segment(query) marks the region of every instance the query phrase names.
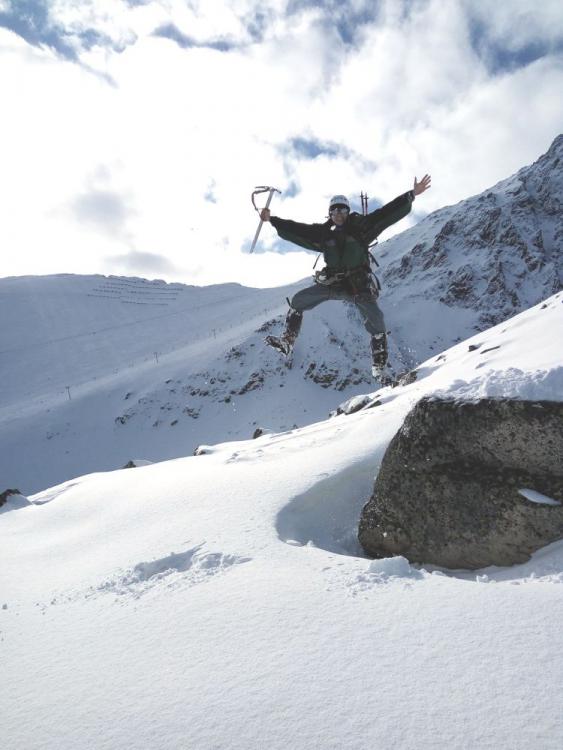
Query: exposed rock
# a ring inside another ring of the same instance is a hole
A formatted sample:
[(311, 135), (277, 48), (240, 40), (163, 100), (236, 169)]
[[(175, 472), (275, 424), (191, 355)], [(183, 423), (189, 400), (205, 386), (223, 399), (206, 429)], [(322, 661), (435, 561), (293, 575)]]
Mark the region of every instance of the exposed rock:
[(365, 408), (367, 409), (371, 409), (382, 405), (383, 403), (382, 401), (377, 398), (375, 398), (369, 402), (366, 406)]
[(244, 356), (243, 350), (239, 347), (233, 346), (227, 353), (225, 356), (225, 360), (229, 361), (240, 358)]
[(7, 501), (10, 496), (15, 495), (19, 495), (21, 494), (19, 490), (20, 489), (6, 489), (4, 492), (0, 493), (0, 507), (4, 505)]
[(241, 387), (239, 391), (238, 390), (239, 395), (243, 395), (248, 392), (254, 390), (262, 388), (264, 384), (264, 373), (256, 371), (250, 375), (249, 379), (245, 385)]
[(213, 451), (213, 446), (202, 445), (197, 447), (194, 451), (193, 456), (198, 456), (211, 454)]
[[(493, 187), (490, 191), (468, 199), (455, 206), (440, 209), (424, 219), (415, 233), (410, 230), (382, 244), (391, 261), (383, 264), (381, 273), (387, 297), (391, 297), (394, 289), (416, 282), (417, 293), (453, 308), (463, 308), (477, 312), (477, 330), (484, 330), (538, 303), (547, 296), (558, 291), (563, 283), (561, 256), (563, 229), (563, 183), (560, 163), (563, 159), (563, 136), (558, 136), (548, 151), (534, 163)], [(405, 251), (405, 240), (412, 238), (411, 250)]]
[(150, 461), (146, 460), (142, 460), (136, 459), (138, 460), (130, 460), (121, 468), (125, 469), (141, 467), (150, 465), (153, 463)]
[(303, 376), (306, 380), (311, 380), (322, 388), (334, 388), (335, 391), (342, 391), (352, 385), (359, 385), (362, 383), (370, 383), (370, 378), (356, 367), (346, 368), (335, 366), (330, 366), (323, 362), (319, 365), (315, 362), (310, 362)]
[(255, 332), (268, 332), (275, 328), (280, 324), (277, 318), (274, 318), (267, 321), (260, 327)]
[(323, 361), (319, 367), (315, 362), (311, 362), (308, 367), (303, 378), (309, 379), (318, 384), (324, 388), (330, 387), (339, 377), (339, 371), (334, 367), (327, 366)]
[(362, 395), (355, 396), (349, 399), (338, 406), (337, 409), (331, 412), (329, 416), (336, 416), (342, 414), (350, 415), (359, 411), (368, 405), (372, 400), (372, 396), (369, 394), (360, 394)]
[[(413, 562), (436, 564), (444, 567), (477, 569), (491, 565), (505, 566), (526, 561), (534, 551), (563, 537), (563, 402), (483, 399), (474, 403), (424, 399), (417, 404), (389, 445), (376, 480), (373, 494), (363, 510), (359, 530), (359, 540), (367, 554), (374, 557), (403, 555)], [(521, 490), (531, 490), (538, 494), (523, 496)]]
[(17, 489), (8, 489), (1, 493), (0, 494), (0, 513), (3, 513), (32, 505), (31, 501), (26, 497)]
[(352, 385), (359, 385), (363, 383), (370, 384), (371, 380), (369, 376), (363, 373), (357, 368), (353, 367), (349, 372), (343, 375), (335, 384), (335, 390), (342, 391)]
[(473, 304), (475, 301), (475, 296), (473, 286), (474, 273), (472, 267), (468, 264), (459, 268), (452, 277), (445, 294), (440, 300), (445, 303), (452, 306), (458, 302), (470, 302)]
[(396, 385), (401, 386), (406, 386), (411, 384), (417, 381), (418, 375), (418, 370), (414, 369), (408, 372), (398, 375)]

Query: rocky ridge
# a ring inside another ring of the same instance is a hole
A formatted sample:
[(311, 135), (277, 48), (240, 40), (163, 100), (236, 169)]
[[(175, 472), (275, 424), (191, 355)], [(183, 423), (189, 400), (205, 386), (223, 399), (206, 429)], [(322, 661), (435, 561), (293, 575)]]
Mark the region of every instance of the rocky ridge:
[(432, 213), (410, 230), (382, 244), (382, 280), (390, 295), (415, 283), (418, 294), (439, 301), (448, 308), (468, 309), (475, 312), (474, 330), (483, 330), (535, 304), (561, 289), (563, 282), (563, 135), (559, 135), (546, 153), (535, 162), (483, 193)]

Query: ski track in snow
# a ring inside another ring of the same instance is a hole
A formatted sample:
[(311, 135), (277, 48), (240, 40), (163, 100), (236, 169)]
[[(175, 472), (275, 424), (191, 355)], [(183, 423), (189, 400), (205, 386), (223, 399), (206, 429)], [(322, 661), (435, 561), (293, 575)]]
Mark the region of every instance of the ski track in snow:
[(33, 505), (43, 505), (51, 502), (57, 499), (72, 488), (80, 484), (80, 481), (72, 481), (72, 480), (56, 486), (35, 495), (33, 501)]

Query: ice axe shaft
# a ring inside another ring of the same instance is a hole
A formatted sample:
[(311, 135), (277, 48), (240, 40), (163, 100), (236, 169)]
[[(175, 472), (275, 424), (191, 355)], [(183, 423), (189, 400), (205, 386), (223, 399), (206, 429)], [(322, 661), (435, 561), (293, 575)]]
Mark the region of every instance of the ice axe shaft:
[[(269, 192), (269, 195), (266, 204), (265, 208), (269, 208), (272, 198), (274, 193), (277, 192), (281, 194), (281, 192), (275, 188), (267, 186), (262, 186), (256, 188), (253, 192), (251, 197), (253, 205), (258, 212), (259, 210), (254, 201), (254, 196), (260, 193)], [(263, 223), (264, 223), (261, 218), (253, 241), (250, 249), (250, 253), (253, 252), (258, 240)]]

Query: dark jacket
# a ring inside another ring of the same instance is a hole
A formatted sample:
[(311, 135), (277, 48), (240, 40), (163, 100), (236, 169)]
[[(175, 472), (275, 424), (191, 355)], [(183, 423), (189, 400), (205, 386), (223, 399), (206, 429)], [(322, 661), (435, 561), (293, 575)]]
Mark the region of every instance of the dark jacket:
[(271, 222), (280, 237), (304, 248), (323, 253), (327, 269), (331, 272), (339, 272), (360, 267), (369, 262), (367, 253), (368, 247), (384, 230), (406, 216), (411, 210), (414, 194), (410, 191), (365, 216), (354, 212), (349, 215), (342, 228), (336, 227), (330, 218), (326, 223), (305, 224), (272, 216)]

